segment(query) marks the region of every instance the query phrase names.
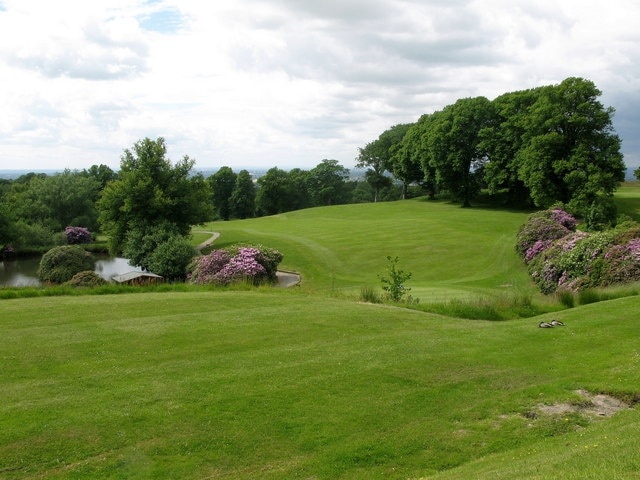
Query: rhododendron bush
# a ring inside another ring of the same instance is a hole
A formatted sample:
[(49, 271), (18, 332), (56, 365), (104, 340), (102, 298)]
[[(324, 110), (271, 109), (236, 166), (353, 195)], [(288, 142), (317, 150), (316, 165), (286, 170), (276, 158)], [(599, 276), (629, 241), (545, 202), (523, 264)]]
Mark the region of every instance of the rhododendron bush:
[(73, 226), (69, 226), (65, 228), (64, 233), (68, 244), (72, 245), (77, 244), (81, 244), (90, 243), (92, 240), (92, 235), (88, 229), (84, 227)]
[(213, 250), (210, 254), (197, 258), (191, 265), (189, 277), (191, 283), (202, 284), (210, 283), (224, 285), (240, 281), (250, 281), (254, 284), (269, 283), (274, 283), (276, 279), (277, 266), (282, 261), (282, 254), (276, 250), (260, 246), (233, 246), (223, 249)]
[(610, 230), (595, 232), (587, 232), (576, 230), (577, 222), (573, 216), (561, 209), (550, 209), (532, 215), (524, 226), (520, 228), (516, 240), (516, 250), (528, 267), (531, 277), (542, 292), (548, 294), (560, 290), (578, 291), (587, 288), (640, 281), (640, 229), (637, 223), (628, 222)]

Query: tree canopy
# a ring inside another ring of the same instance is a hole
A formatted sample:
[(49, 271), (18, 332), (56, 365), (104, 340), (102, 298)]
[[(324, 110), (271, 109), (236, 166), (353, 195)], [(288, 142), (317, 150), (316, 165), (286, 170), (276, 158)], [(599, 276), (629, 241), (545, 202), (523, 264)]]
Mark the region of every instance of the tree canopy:
[(211, 189), (201, 174), (191, 174), (194, 163), (187, 155), (174, 165), (166, 157), (166, 148), (164, 139), (160, 137), (156, 141), (146, 138), (137, 142), (132, 150), (126, 149), (121, 158), (121, 168), (117, 179), (107, 183), (98, 202), (102, 229), (109, 237), (111, 252), (121, 252), (129, 238), (142, 235), (148, 231), (155, 235), (159, 229), (184, 236), (188, 235), (192, 226), (209, 220), (212, 216)]
[[(624, 166), (619, 137), (615, 134), (612, 121), (614, 109), (603, 105), (599, 100), (601, 93), (590, 80), (572, 77), (557, 84), (503, 94), (492, 101), (482, 97), (461, 99), (439, 111), (423, 115), (415, 124), (409, 124), (401, 138), (391, 135), (394, 127), (360, 150), (360, 165), (370, 165), (379, 170), (383, 164), (381, 151), (393, 152), (385, 164), (400, 181), (422, 183), (431, 192), (442, 189), (466, 206), (482, 187), (492, 194), (507, 192), (509, 200), (546, 208), (556, 202), (566, 203), (576, 211), (586, 215), (590, 209), (600, 209), (607, 204), (616, 188), (624, 179)], [(384, 134), (391, 140), (391, 145), (380, 146)]]

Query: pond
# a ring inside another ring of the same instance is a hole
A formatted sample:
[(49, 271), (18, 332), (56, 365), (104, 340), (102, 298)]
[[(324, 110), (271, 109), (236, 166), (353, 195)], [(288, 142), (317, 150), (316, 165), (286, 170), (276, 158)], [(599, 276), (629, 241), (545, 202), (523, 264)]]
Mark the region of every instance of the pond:
[[(37, 272), (40, 262), (41, 256), (0, 261), (0, 287), (35, 286), (41, 285), (37, 277)], [(127, 259), (118, 257), (113, 257), (106, 255), (94, 255), (96, 259), (95, 272), (106, 280), (111, 280), (112, 276), (125, 273), (132, 271), (141, 271), (140, 267), (134, 267), (129, 264)]]

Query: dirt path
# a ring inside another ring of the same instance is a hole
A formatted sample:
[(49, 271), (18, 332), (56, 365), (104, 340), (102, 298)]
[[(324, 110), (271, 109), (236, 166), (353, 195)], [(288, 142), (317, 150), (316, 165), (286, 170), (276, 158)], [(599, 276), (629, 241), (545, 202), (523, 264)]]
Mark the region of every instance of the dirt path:
[(219, 239), (220, 234), (219, 232), (205, 231), (196, 231), (193, 233), (207, 233), (211, 235), (208, 239), (197, 246), (196, 249), (200, 254), (203, 249), (209, 247), (218, 237)]
[[(294, 272), (282, 271), (277, 271), (277, 286), (283, 288), (287, 288), (301, 284), (301, 275)], [(220, 234), (219, 232), (205, 231), (196, 231), (193, 233), (207, 233), (211, 235), (209, 238), (197, 246), (196, 249), (201, 256), (202, 254), (202, 250), (210, 246), (219, 238)]]

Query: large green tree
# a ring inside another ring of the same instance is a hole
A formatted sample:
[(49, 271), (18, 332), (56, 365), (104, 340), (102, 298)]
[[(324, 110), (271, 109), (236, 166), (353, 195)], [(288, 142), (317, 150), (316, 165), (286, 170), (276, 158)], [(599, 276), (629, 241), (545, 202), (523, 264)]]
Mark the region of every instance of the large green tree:
[(259, 187), (256, 199), (256, 205), (259, 215), (272, 215), (288, 211), (293, 210), (292, 205), (294, 201), (296, 193), (288, 172), (277, 167), (273, 167), (267, 171), (265, 175), (261, 176), (257, 181)]
[(214, 174), (209, 177), (209, 181), (213, 192), (213, 203), (219, 218), (223, 220), (229, 220), (231, 215), (231, 198), (236, 182), (237, 176), (229, 166), (223, 166)]
[(230, 205), (231, 215), (236, 218), (244, 219), (253, 217), (255, 215), (256, 205), (256, 187), (250, 173), (244, 169), (237, 174), (236, 180), (230, 199)]
[(425, 174), (433, 167), (436, 171), (438, 183), (466, 206), (470, 206), (470, 201), (479, 190), (480, 184), (478, 173), (486, 160), (486, 156), (479, 146), (480, 141), (478, 133), (488, 125), (493, 114), (493, 109), (490, 101), (484, 97), (460, 99), (454, 104), (447, 107), (434, 118), (432, 127), (427, 134), (427, 142), (430, 155), (425, 163)]
[[(393, 161), (394, 154), (400, 146), (404, 135), (412, 124), (399, 124), (393, 126), (385, 131), (375, 140), (367, 144), (364, 148), (360, 148), (357, 160), (356, 167), (361, 168), (368, 167), (365, 175), (365, 179), (370, 185), (374, 193), (374, 202), (378, 201), (380, 191), (392, 185), (392, 180), (384, 172), (394, 172), (393, 165)], [(403, 191), (403, 196), (406, 192), (406, 182)]]
[(558, 85), (543, 88), (526, 116), (522, 147), (515, 156), (519, 178), (531, 192), (531, 197), (537, 206), (546, 207), (557, 201), (568, 203), (583, 214), (600, 197), (610, 197), (624, 177), (625, 168), (620, 148), (620, 140), (614, 131), (612, 122), (613, 108), (604, 106), (598, 99), (602, 94), (591, 81), (573, 77), (565, 80)]
[(54, 175), (30, 175), (15, 181), (5, 196), (5, 201), (12, 212), (13, 217), (30, 225), (40, 225), (53, 232), (60, 232), (67, 226), (82, 226), (94, 231), (97, 227), (98, 214), (95, 206), (95, 202), (99, 194), (101, 186), (97, 179), (77, 171), (72, 171), (68, 169)]
[(518, 166), (515, 159), (519, 151), (523, 148), (528, 127), (528, 118), (531, 108), (539, 98), (545, 86), (533, 89), (506, 93), (493, 100), (494, 114), (488, 126), (479, 132), (480, 142), (480, 149), (485, 152), (489, 160), (484, 166), (484, 175), (483, 179), (490, 195), (506, 191), (509, 203), (530, 204), (530, 192), (519, 176)]
[(192, 225), (199, 224), (212, 218), (211, 189), (201, 174), (191, 174), (195, 162), (186, 156), (174, 165), (166, 157), (166, 148), (164, 138), (153, 139), (145, 138), (134, 144), (132, 149), (125, 149), (121, 159), (121, 168), (117, 179), (107, 184), (98, 202), (102, 230), (109, 236), (110, 250), (115, 253), (121, 252), (130, 237), (144, 238), (146, 232), (156, 236), (159, 229), (184, 236), (188, 235)]
[(321, 163), (309, 171), (308, 182), (308, 188), (313, 204), (319, 206), (334, 205), (348, 202), (350, 191), (346, 182), (349, 175), (349, 170), (344, 167), (336, 160), (323, 159)]

